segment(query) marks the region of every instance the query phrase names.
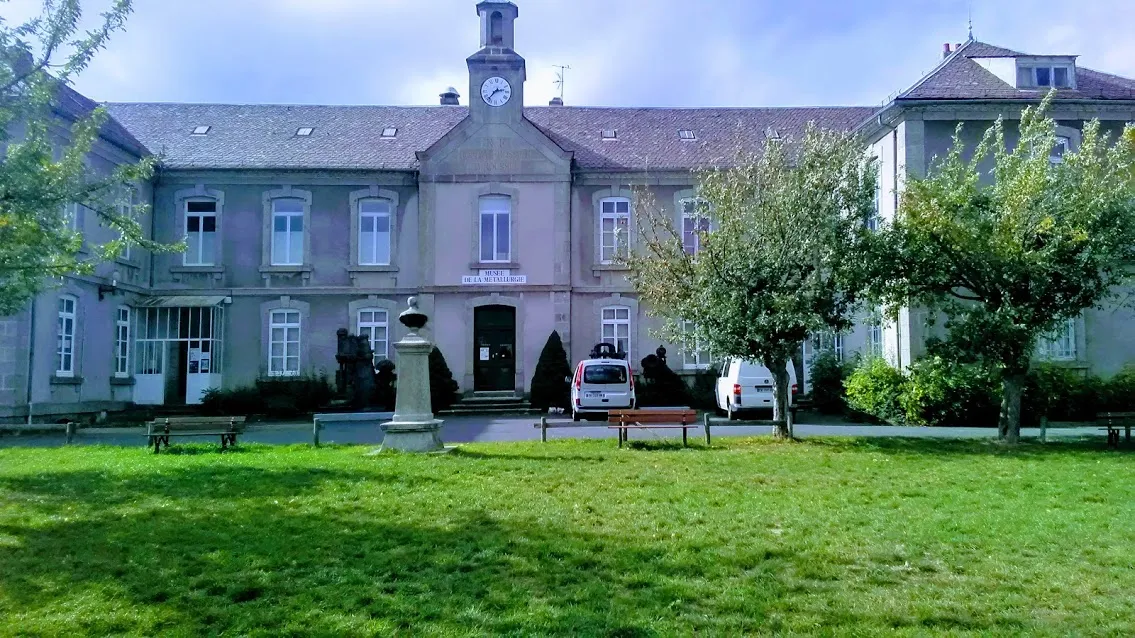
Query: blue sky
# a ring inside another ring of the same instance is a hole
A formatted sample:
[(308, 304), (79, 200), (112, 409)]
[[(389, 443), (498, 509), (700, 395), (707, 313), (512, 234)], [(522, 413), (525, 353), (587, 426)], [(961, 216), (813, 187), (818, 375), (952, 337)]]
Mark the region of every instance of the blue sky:
[[(527, 103), (544, 105), (555, 93), (553, 64), (569, 64), (565, 97), (568, 104), (618, 106), (716, 106), (875, 105), (913, 83), (939, 61), (943, 42), (963, 42), (970, 3), (977, 39), (1030, 53), (1080, 54), (1081, 65), (1135, 78), (1135, 1), (1121, 0), (790, 0), (518, 0), (517, 51), (528, 60)], [(437, 104), (437, 94), (449, 84), (458, 87), (464, 105), (469, 91), (464, 59), (478, 47), (478, 24), (473, 0), (135, 0), (135, 12), (127, 26), (76, 82), (76, 88), (95, 100), (261, 103), (382, 104)], [(0, 6), (0, 13), (11, 22), (35, 10), (40, 0), (10, 0)], [(92, 16), (110, 0), (84, 0)]]

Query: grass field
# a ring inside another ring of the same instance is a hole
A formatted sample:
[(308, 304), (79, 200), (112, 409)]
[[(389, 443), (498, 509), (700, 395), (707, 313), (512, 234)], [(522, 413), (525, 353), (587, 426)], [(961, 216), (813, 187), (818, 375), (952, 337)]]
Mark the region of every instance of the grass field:
[(612, 441), (469, 445), (446, 456), (366, 456), (367, 448), (245, 447), (222, 455), (209, 446), (187, 446), (156, 457), (141, 448), (0, 449), (0, 634), (387, 634), (734, 635), (739, 633), (1135, 635), (1135, 458), (1094, 444), (1026, 445), (1007, 451), (990, 443), (926, 440), (815, 440), (799, 443), (724, 439), (712, 449), (633, 446), (617, 451)]

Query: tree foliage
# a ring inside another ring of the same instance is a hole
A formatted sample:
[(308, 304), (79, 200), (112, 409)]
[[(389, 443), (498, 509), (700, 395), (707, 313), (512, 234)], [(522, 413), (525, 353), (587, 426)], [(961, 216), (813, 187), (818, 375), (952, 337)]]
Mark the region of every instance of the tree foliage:
[[(762, 362), (772, 371), (776, 393), (775, 418), (785, 419), (790, 385), (786, 365), (800, 344), (814, 331), (849, 328), (856, 303), (856, 284), (844, 262), (862, 237), (864, 220), (874, 213), (876, 170), (858, 137), (809, 126), (801, 140), (769, 139), (761, 153), (740, 156), (732, 166), (697, 173), (697, 190), (708, 225), (697, 228), (697, 254), (686, 252), (676, 213), (656, 205), (648, 193), (639, 193), (634, 206), (640, 242), (628, 259), (634, 286), (653, 314), (663, 320), (663, 336), (686, 347), (708, 349), (716, 358), (733, 357)], [(786, 428), (777, 433), (787, 437)]]
[[(97, 263), (117, 257), (127, 245), (139, 245), (154, 252), (178, 248), (148, 241), (137, 219), (147, 208), (134, 204), (126, 186), (150, 178), (152, 160), (121, 166), (107, 175), (89, 167), (87, 157), (108, 117), (102, 107), (76, 119), (61, 107), (61, 101), (70, 100), (67, 84), (87, 67), (95, 53), (104, 47), (111, 34), (121, 29), (131, 9), (131, 0), (114, 0), (96, 29), (81, 33), (79, 26), (82, 12), (80, 0), (52, 0), (44, 3), (41, 15), (17, 26), (0, 19), (0, 145), (5, 149), (0, 165), (0, 316), (17, 311), (56, 276), (91, 273)], [(118, 237), (85, 251), (82, 237), (71, 224), (67, 208), (78, 204), (87, 207), (105, 227), (117, 230)]]
[(923, 178), (908, 178), (896, 220), (874, 237), (873, 256), (860, 262), (871, 271), (872, 295), (895, 309), (905, 305), (919, 305), (945, 314), (950, 344), (974, 360), (989, 362), (1001, 371), (1003, 388), (999, 435), (1013, 442), (1019, 437), (1021, 390), (1039, 339), (1088, 309), (1102, 303), (1131, 277), (1130, 265), (1135, 257), (1135, 177), (1132, 172), (1135, 143), (1130, 127), (1114, 144), (1094, 120), (1084, 127), (1079, 148), (1065, 152), (1060, 162), (1050, 159), (1056, 142), (1055, 123), (1047, 114), (1051, 97), (1037, 107), (1026, 108), (1019, 124), (1019, 141), (1010, 148), (1005, 123), (999, 118), (968, 157), (959, 126), (951, 151)]

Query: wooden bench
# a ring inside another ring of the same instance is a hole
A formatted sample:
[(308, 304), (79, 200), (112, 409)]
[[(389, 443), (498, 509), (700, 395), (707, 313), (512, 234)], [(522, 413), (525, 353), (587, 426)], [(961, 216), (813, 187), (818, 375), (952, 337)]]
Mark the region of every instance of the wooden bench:
[(157, 419), (147, 423), (147, 446), (152, 445), (155, 453), (159, 452), (162, 445), (169, 447), (171, 437), (212, 436), (219, 436), (222, 450), (236, 444), (238, 435), (244, 432), (245, 417), (172, 417)]
[(686, 408), (673, 409), (657, 408), (650, 409), (612, 410), (608, 412), (608, 429), (618, 429), (619, 441), (619, 448), (627, 439), (629, 429), (682, 429), (682, 435), (683, 447), (688, 445), (688, 430), (699, 426), (696, 411)]
[(1135, 412), (1105, 412), (1097, 415), (1097, 421), (1105, 423), (1105, 426), (1098, 429), (1107, 432), (1107, 445), (1110, 447), (1119, 447), (1120, 430), (1125, 430), (1125, 442), (1130, 444), (1132, 427), (1135, 420)]

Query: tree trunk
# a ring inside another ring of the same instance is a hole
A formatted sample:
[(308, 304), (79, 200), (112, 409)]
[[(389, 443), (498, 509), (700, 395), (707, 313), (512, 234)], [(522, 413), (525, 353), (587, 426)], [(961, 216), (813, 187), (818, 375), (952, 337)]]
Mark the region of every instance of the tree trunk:
[(1019, 441), (1021, 409), (1021, 401), (1025, 377), (1025, 373), (1006, 373), (1003, 378), (1003, 395), (999, 423), (999, 438), (1008, 443), (1014, 444)]
[(788, 413), (788, 401), (790, 390), (790, 381), (787, 369), (787, 359), (765, 363), (772, 375), (774, 390), (773, 419), (779, 422), (775, 429), (774, 434), (776, 438), (786, 439), (792, 437), (787, 425)]

